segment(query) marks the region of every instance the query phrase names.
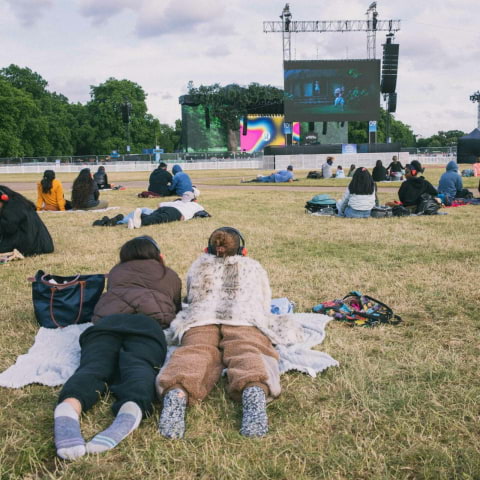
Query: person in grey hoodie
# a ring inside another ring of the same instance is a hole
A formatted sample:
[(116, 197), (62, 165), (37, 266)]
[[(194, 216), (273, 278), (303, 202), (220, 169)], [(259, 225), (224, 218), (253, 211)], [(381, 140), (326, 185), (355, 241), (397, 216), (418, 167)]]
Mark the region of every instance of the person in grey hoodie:
[(451, 199), (463, 196), (463, 184), (462, 179), (458, 171), (458, 166), (456, 162), (452, 160), (447, 164), (445, 173), (443, 173), (440, 179), (438, 189), (438, 193), (446, 195)]

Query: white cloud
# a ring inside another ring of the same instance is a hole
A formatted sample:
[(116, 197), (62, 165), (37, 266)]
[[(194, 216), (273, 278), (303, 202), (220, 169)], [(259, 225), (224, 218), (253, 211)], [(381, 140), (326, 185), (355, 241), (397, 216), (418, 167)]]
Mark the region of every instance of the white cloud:
[(23, 26), (27, 27), (36, 23), (53, 5), (53, 0), (5, 0), (10, 7)]

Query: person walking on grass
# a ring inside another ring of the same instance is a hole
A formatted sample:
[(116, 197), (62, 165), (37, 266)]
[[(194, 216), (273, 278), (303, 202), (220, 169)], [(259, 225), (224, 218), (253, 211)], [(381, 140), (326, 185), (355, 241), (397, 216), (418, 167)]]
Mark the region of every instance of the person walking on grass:
[(181, 343), (157, 378), (157, 391), (163, 398), (163, 407), (159, 423), (159, 432), (166, 438), (183, 438), (185, 431), (185, 414), (187, 404), (194, 404), (203, 400), (209, 393), (220, 378), (223, 370), (227, 368), (228, 390), (231, 397), (242, 402), (243, 412), (241, 434), (248, 437), (264, 436), (268, 430), (266, 402), (280, 395), (278, 355), (270, 339), (260, 330), (268, 324), (270, 312), (271, 293), (267, 274), (258, 262), (246, 256), (243, 237), (239, 231), (230, 227), (216, 229), (210, 236), (206, 250), (191, 266), (187, 278), (187, 308), (181, 312), (171, 324), (171, 331)]
[[(163, 328), (167, 328), (181, 307), (181, 281), (177, 274), (165, 265), (157, 243), (151, 237), (143, 236), (128, 241), (120, 249), (120, 262), (109, 273), (107, 290), (98, 301), (92, 319), (94, 325), (86, 329), (80, 336), (81, 355), (79, 367), (62, 388), (54, 414), (54, 436), (57, 455), (63, 459), (74, 460), (88, 453), (100, 453), (111, 449), (137, 428), (143, 417), (152, 413), (155, 396), (155, 378), (166, 357), (166, 342)], [(99, 399), (99, 395), (106, 391), (107, 385), (116, 400), (112, 407), (115, 419), (110, 426), (86, 443), (80, 431), (80, 414), (89, 410)]]

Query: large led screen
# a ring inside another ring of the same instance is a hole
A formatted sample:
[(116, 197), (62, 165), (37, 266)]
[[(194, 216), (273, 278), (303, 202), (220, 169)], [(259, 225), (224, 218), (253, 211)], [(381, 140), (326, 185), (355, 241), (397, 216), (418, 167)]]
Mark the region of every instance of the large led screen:
[(285, 133), (292, 133), (292, 143), (298, 143), (300, 139), (300, 124), (296, 122), (290, 125), (287, 132), (285, 128), (283, 115), (273, 116), (248, 115), (247, 129), (244, 136), (243, 121), (243, 117), (240, 122), (240, 144), (241, 150), (250, 153), (261, 151), (268, 146), (283, 146), (286, 144), (285, 139)]
[(380, 60), (330, 60), (318, 61), (284, 61), (285, 118), (287, 122), (300, 121), (335, 121), (378, 120), (380, 104)]

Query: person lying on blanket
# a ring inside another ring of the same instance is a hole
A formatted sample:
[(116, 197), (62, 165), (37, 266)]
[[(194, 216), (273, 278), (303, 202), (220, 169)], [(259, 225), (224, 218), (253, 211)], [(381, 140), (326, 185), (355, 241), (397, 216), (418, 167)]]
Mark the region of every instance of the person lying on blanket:
[(281, 390), (279, 374), (278, 355), (270, 339), (260, 329), (268, 329), (271, 317), (278, 317), (270, 314), (271, 294), (267, 273), (258, 262), (246, 256), (245, 242), (240, 232), (232, 227), (222, 227), (211, 233), (206, 250), (190, 267), (187, 278), (187, 307), (179, 313), (171, 325), (170, 331), (181, 343), (157, 378), (157, 391), (163, 398), (163, 407), (159, 422), (159, 431), (164, 437), (172, 439), (183, 438), (185, 431), (185, 416), (186, 406), (201, 401), (207, 396), (221, 376), (223, 370), (227, 368), (228, 392), (233, 399), (242, 401), (243, 415), (240, 433), (248, 437), (257, 437), (265, 435), (269, 429), (265, 402), (279, 396)]
[[(112, 449), (138, 426), (143, 417), (153, 411), (152, 404), (155, 399), (155, 378), (166, 357), (166, 342), (163, 328), (168, 326), (181, 307), (181, 281), (177, 274), (165, 265), (157, 243), (151, 237), (141, 236), (128, 241), (120, 249), (120, 262), (109, 273), (107, 290), (96, 305), (92, 319), (93, 324), (80, 335), (81, 357), (79, 367), (62, 388), (54, 415), (54, 433), (57, 455), (63, 459), (74, 460), (88, 453), (99, 453)], [(106, 391), (107, 385), (117, 401), (111, 406), (116, 417), (111, 426), (86, 443), (81, 433), (79, 419), (81, 413), (90, 409), (99, 399), (99, 395)]]

